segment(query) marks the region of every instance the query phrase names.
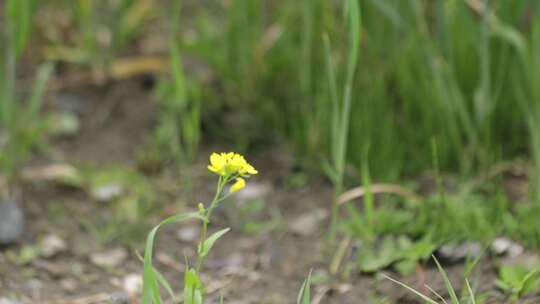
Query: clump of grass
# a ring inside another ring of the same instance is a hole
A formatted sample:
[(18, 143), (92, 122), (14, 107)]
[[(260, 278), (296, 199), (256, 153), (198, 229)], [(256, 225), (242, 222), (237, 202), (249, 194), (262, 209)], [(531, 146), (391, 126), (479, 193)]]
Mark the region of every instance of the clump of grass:
[[(535, 17), (538, 13), (527, 1), (497, 2), (491, 1), (479, 7), (472, 1), (446, 3), (425, 1), (393, 2), (395, 1), (362, 1), (362, 31), (365, 43), (357, 58), (362, 64), (351, 83), (350, 120), (345, 160), (361, 171), (365, 146), (370, 145), (372, 173), (375, 180), (395, 180), (404, 175), (416, 175), (424, 171), (431, 152), (429, 142), (434, 136), (439, 144), (441, 169), (469, 175), (480, 169), (484, 169), (501, 160), (511, 159), (522, 154), (524, 146), (533, 147), (534, 121), (523, 117), (533, 114), (534, 87), (526, 83), (534, 83), (534, 43), (521, 43), (534, 40), (534, 17), (530, 17), (531, 22), (520, 23), (530, 11)], [(236, 109), (247, 109), (263, 118), (262, 123), (286, 138), (309, 163), (324, 158), (329, 150), (341, 149), (335, 130), (347, 122), (341, 114), (337, 116), (334, 106), (336, 99), (343, 105), (342, 86), (347, 80), (347, 71), (335, 70), (335, 84), (328, 83), (327, 58), (322, 32), (333, 39), (333, 54), (345, 54), (350, 46), (340, 24), (339, 5), (321, 1), (301, 1), (286, 5), (287, 9), (279, 9), (267, 3), (252, 4), (245, 0), (236, 2), (225, 10), (229, 25), (222, 36), (215, 28), (213, 37), (227, 37), (222, 40), (201, 41), (196, 50), (215, 68), (228, 93), (221, 96)], [(349, 59), (344, 56), (336, 56), (331, 60), (346, 70)], [(522, 99), (524, 113), (512, 104)], [(525, 58), (513, 56), (515, 46)], [(261, 6), (268, 7), (268, 15), (261, 15)], [(219, 46), (227, 51), (222, 53), (211, 52)], [(529, 139), (525, 136), (524, 129), (531, 130)], [(270, 47), (262, 47), (270, 36)]]
[(199, 89), (196, 84), (186, 78), (182, 61), (180, 33), (180, 1), (176, 1), (170, 17), (171, 29), (172, 29), (169, 37), (169, 52), (171, 65), (170, 78), (163, 78), (158, 89), (158, 93), (160, 100), (160, 109), (158, 121), (154, 136), (156, 148), (163, 159), (168, 160), (173, 160), (178, 164), (185, 160), (192, 160), (196, 155), (201, 136), (200, 131), (201, 109)]
[(2, 139), (0, 145), (1, 152), (0, 157), (0, 166), (7, 179), (8, 191), (12, 191), (15, 186), (18, 172), (21, 165), (27, 158), (42, 134), (43, 128), (39, 113), (46, 84), (53, 69), (52, 65), (48, 63), (42, 64), (38, 69), (33, 87), (25, 100), (18, 94), (17, 85), (17, 61), (21, 56), (29, 39), (32, 28), (33, 16), (37, 3), (29, 0), (10, 0), (5, 2), (4, 12), (6, 21), (2, 34), (4, 46), (1, 51), (0, 68), (0, 135)]
[[(456, 291), (448, 277), (446, 272), (435, 257), (433, 257), (434, 260), (440, 273), (443, 278), (446, 289), (450, 298), (452, 304), (458, 304), (463, 303), (476, 304), (476, 297), (470, 284), (467, 278), (465, 278), (465, 283), (467, 291), (467, 296), (463, 299), (458, 298)], [(434, 304), (447, 303), (445, 299), (439, 294), (427, 285), (426, 286), (433, 294), (431, 297), (420, 292), (407, 285), (388, 276), (384, 276), (389, 280), (405, 288), (416, 295), (420, 298), (428, 303)]]
[[(344, 9), (344, 14), (347, 21), (348, 39), (349, 46), (344, 83), (340, 103), (335, 67), (332, 61), (329, 38), (326, 35), (324, 39), (325, 45), (325, 50), (327, 61), (327, 72), (330, 91), (330, 97), (332, 105), (331, 132), (331, 147), (330, 151), (331, 159), (331, 164), (327, 162), (323, 163), (325, 171), (334, 184), (336, 199), (343, 191), (343, 185), (347, 155), (350, 116), (352, 99), (354, 78), (357, 67), (360, 38), (360, 8), (357, 1), (353, 0), (346, 2)], [(329, 236), (333, 240), (335, 236), (338, 208), (337, 203), (333, 201)]]
[[(429, 140), (435, 137), (439, 143), (441, 169), (469, 176), (498, 162), (522, 156), (525, 149), (538, 164), (537, 108), (538, 22), (538, 6), (525, 0), (505, 2), (487, 1), (360, 1), (364, 45), (357, 59), (363, 63), (352, 79), (348, 79), (350, 43), (340, 17), (341, 4), (320, 0), (287, 2), (280, 6), (268, 1), (239, 0), (193, 9), (197, 13), (192, 44), (181, 51), (190, 52), (209, 65), (216, 79), (202, 91), (210, 102), (204, 115), (198, 115), (197, 93), (187, 89), (187, 109), (181, 119), (190, 121), (186, 127), (169, 122), (183, 133), (184, 141), (196, 143), (200, 130), (200, 116), (206, 119), (209, 132), (220, 137), (229, 136), (245, 146), (285, 139), (302, 156), (302, 166), (309, 167), (330, 155), (340, 155), (345, 150), (345, 161), (361, 171), (365, 147), (369, 145), (372, 152), (370, 159), (373, 179), (387, 181), (422, 173), (430, 156)], [(116, 52), (136, 37), (144, 21), (157, 12), (149, 0), (125, 1), (78, 1), (69, 2), (76, 30), (75, 46), (66, 53), (59, 44), (56, 58), (74, 62), (97, 62), (106, 68)], [(325, 36), (332, 39), (335, 84), (328, 82), (327, 51), (324, 47)], [(172, 88), (166, 99), (183, 100), (182, 80), (173, 73)], [(182, 71), (178, 43), (172, 43), (169, 52), (175, 71)], [(343, 87), (350, 81), (350, 106), (345, 107)], [(347, 124), (346, 148), (341, 147), (343, 132), (336, 134)], [(329, 156), (331, 165), (341, 167), (334, 156)], [(167, 14), (168, 21), (176, 22), (174, 14)], [(16, 37), (20, 46), (26, 34)], [(21, 31), (28, 27), (28, 22), (20, 27)], [(187, 142), (183, 147), (197, 146)], [(222, 116), (223, 111), (232, 115)]]
[(499, 278), (495, 282), (497, 286), (510, 295), (512, 302), (516, 302), (526, 294), (538, 291), (540, 288), (540, 269), (538, 265), (531, 269), (521, 266), (516, 265), (512, 266), (502, 266), (499, 270)]

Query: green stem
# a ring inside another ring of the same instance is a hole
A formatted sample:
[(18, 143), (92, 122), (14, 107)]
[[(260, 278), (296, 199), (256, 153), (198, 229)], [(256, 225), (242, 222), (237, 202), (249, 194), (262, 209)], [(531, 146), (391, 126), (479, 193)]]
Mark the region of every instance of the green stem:
[[(224, 178), (220, 176), (219, 178), (215, 195), (210, 205), (206, 211), (202, 225), (201, 233), (199, 243), (199, 248), (202, 248), (203, 244), (206, 239), (208, 231), (208, 226), (211, 215), (213, 210), (217, 205), (221, 201), (227, 197), (227, 196), (220, 198), (222, 192), (225, 185), (231, 178)], [(198, 252), (196, 271), (198, 273), (200, 270), (204, 261), (204, 257)]]

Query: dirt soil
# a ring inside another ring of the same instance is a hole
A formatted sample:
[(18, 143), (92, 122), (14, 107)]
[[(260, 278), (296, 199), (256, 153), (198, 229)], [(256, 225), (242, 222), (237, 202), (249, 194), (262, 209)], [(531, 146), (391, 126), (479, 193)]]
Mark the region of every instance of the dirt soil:
[[(295, 303), (300, 284), (312, 268), (314, 279), (314, 303), (421, 303), (407, 291), (379, 275), (360, 274), (354, 271), (333, 276), (328, 271), (328, 263), (336, 249), (326, 245), (327, 210), (332, 194), (331, 186), (323, 180), (311, 180), (306, 184), (290, 186), (288, 180), (294, 174), (291, 157), (279, 149), (249, 157), (261, 173), (251, 180), (252, 189), (238, 198), (244, 205), (233, 202), (219, 210), (211, 228), (215, 230), (226, 225), (233, 227), (232, 231), (217, 243), (207, 261), (203, 277), (207, 287), (207, 303), (218, 303), (221, 294), (227, 303)], [(0, 303), (68, 303), (79, 304), (102, 303), (137, 303), (142, 265), (136, 254), (140, 251), (149, 227), (168, 214), (194, 208), (196, 202), (208, 200), (213, 193), (214, 179), (205, 169), (206, 157), (211, 150), (230, 150), (228, 146), (212, 147), (206, 145), (196, 163), (179, 173), (171, 169), (149, 177), (158, 184), (166, 184), (158, 208), (145, 219), (145, 223), (129, 244), (117, 239), (104, 241), (88, 227), (105, 225), (116, 216), (110, 204), (97, 202), (84, 190), (62, 186), (49, 182), (26, 182), (23, 188), (23, 208), (27, 218), (27, 229), (21, 242), (0, 249)], [(52, 140), (49, 150), (35, 163), (62, 162), (80, 166), (91, 165), (101, 167), (115, 165), (136, 166), (139, 150), (148, 142), (155, 122), (156, 105), (150, 92), (143, 87), (140, 80), (135, 79), (111, 84), (106, 87), (87, 87), (48, 93), (48, 109), (65, 106), (62, 102), (74, 103), (81, 118), (81, 130), (75, 137)], [(155, 265), (164, 272), (175, 289), (180, 291), (185, 257), (193, 261), (196, 225), (189, 223), (164, 229), (159, 236), (155, 258)], [(425, 283), (444, 295), (444, 285), (434, 266), (428, 263), (409, 276), (401, 277), (389, 270), (384, 272), (422, 291), (426, 291)], [(487, 260), (480, 262), (478, 268), (480, 290), (491, 290), (485, 303), (505, 303), (506, 299), (494, 290), (494, 266)], [(65, 247), (49, 257), (32, 254), (32, 250), (47, 235), (59, 236), (65, 243)], [(463, 265), (445, 265), (458, 288), (462, 283)], [(110, 258), (120, 251), (120, 260), (108, 267), (95, 262), (97, 252)], [(238, 212), (254, 200), (262, 202), (263, 208), (247, 215)], [(354, 256), (349, 252), (342, 263), (341, 271), (354, 261)], [(540, 303), (540, 299), (525, 299), (530, 303)], [(32, 257), (24, 260), (24, 254)]]

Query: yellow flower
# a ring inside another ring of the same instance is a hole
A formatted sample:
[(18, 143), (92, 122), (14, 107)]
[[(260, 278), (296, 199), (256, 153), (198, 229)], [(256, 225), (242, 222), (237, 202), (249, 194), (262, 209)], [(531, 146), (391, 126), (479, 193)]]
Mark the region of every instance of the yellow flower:
[(253, 175), (259, 172), (251, 165), (247, 162), (243, 156), (237, 153), (230, 152), (228, 153), (213, 153), (210, 157), (210, 165), (208, 165), (208, 169), (213, 172), (221, 176), (229, 176), (237, 174), (243, 176)]
[(240, 171), (240, 174), (243, 175), (249, 174), (250, 175), (254, 175), (258, 173), (258, 172), (254, 167), (247, 163), (246, 164)]
[(238, 154), (234, 154), (230, 161), (231, 166), (233, 171), (243, 176), (246, 175), (253, 175), (258, 173), (256, 169), (247, 162), (243, 156)]
[(231, 186), (230, 191), (232, 193), (236, 192), (242, 189), (246, 186), (245, 180), (242, 178), (237, 178), (235, 183)]
[(222, 176), (226, 174), (225, 170), (227, 164), (226, 157), (224, 157), (224, 153), (219, 154), (215, 153), (212, 153), (210, 157), (210, 165), (208, 165), (208, 169), (213, 172), (217, 174)]

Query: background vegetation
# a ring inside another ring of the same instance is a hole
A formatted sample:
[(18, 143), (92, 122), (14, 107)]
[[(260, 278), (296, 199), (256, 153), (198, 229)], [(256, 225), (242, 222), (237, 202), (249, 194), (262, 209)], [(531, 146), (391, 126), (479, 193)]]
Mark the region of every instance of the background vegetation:
[[(120, 173), (132, 200), (137, 202), (136, 210), (124, 216), (129, 223), (140, 223), (157, 199), (159, 190), (135, 186), (149, 184), (144, 174), (157, 168), (184, 169), (198, 157), (202, 146), (220, 146), (255, 155), (278, 145), (295, 154), (295, 176), (329, 180), (334, 186), (330, 240), (339, 232), (349, 239), (361, 240), (365, 246), (354, 266), (367, 273), (392, 265), (403, 273), (413, 272), (418, 262), (428, 260), (432, 253), (448, 242), (478, 241), (486, 249), (496, 236), (506, 235), (530, 248), (540, 248), (538, 191), (540, 184), (540, 2), (533, 0), (498, 1), (490, 0), (362, 0), (354, 1), (296, 0), (153, 1), (149, 0), (9, 0), (2, 2), (2, 42), (0, 50), (0, 164), (9, 197), (20, 180), (25, 161), (48, 150), (44, 140), (55, 128), (41, 102), (46, 91), (83, 84), (103, 88), (127, 78), (142, 77), (153, 91), (158, 109), (150, 142), (138, 148), (138, 168), (153, 168), (142, 172)], [(523, 178), (527, 185), (524, 195), (512, 200), (505, 194), (506, 176)], [(433, 185), (424, 193), (406, 192), (427, 175)], [(89, 173), (71, 184), (97, 187), (97, 174)], [(120, 215), (111, 231), (127, 230)], [(361, 185), (361, 196), (345, 190)], [(339, 250), (332, 260), (339, 266), (342, 257)], [(516, 281), (521, 279), (534, 276), (526, 270)], [(361, 197), (363, 206), (348, 203)], [(101, 119), (111, 114), (104, 109)]]
[[(279, 140), (290, 143), (307, 164), (318, 170), (322, 161), (330, 158), (335, 120), (335, 99), (341, 100), (343, 91), (336, 92), (329, 80), (328, 56), (335, 70), (333, 83), (340, 87), (346, 81), (348, 68), (346, 18), (342, 18), (342, 4), (319, 0), (289, 1), (223, 1), (202, 6), (187, 2), (181, 8), (179, 2), (158, 4), (148, 0), (23, 2), (9, 1), (14, 8), (6, 10), (11, 21), (7, 22), (5, 46), (13, 44), (17, 55), (22, 52), (36, 19), (32, 17), (40, 6), (51, 10), (46, 26), (35, 33), (33, 42), (41, 41), (41, 59), (87, 65), (108, 77), (115, 77), (114, 60), (132, 52), (138, 37), (144, 37), (156, 27), (166, 28), (167, 49), (156, 49), (171, 60), (163, 72), (172, 72), (159, 87), (165, 113), (156, 136), (174, 136), (184, 138), (176, 144), (183, 146), (185, 156), (194, 155), (201, 128), (212, 138), (231, 139), (247, 147), (259, 146)], [(417, 176), (432, 167), (432, 143), (437, 144), (438, 160), (441, 170), (470, 175), (503, 161), (526, 157), (535, 161), (537, 153), (536, 135), (538, 88), (538, 4), (534, 1), (367, 1), (360, 2), (362, 23), (356, 30), (361, 41), (355, 53), (358, 57), (352, 87), (347, 153), (347, 162), (360, 171), (364, 152), (369, 148), (372, 174), (377, 180), (396, 180), (404, 176)], [(203, 62), (202, 72), (192, 71), (186, 78), (183, 60)], [(10, 47), (5, 47), (4, 68), (8, 68)], [(60, 35), (67, 25), (74, 27), (68, 35)], [(331, 49), (328, 55), (325, 50), (325, 36)], [(176, 122), (168, 122), (175, 115), (183, 118)], [(63, 21), (52, 20), (57, 15), (63, 14)]]

